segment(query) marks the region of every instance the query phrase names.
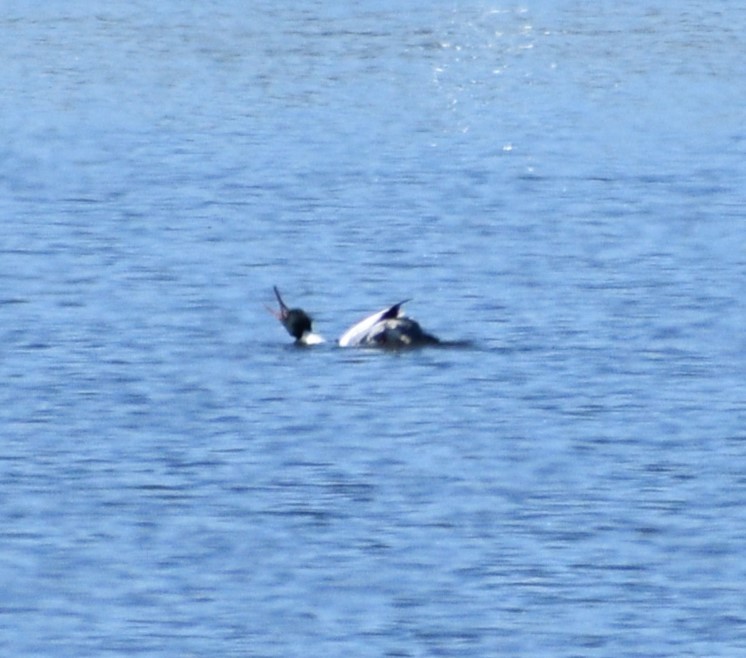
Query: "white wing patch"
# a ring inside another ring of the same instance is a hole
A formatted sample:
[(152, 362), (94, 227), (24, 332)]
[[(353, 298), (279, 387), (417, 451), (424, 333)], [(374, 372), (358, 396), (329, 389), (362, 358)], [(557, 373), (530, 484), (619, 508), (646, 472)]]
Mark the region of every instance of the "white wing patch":
[(393, 307), (388, 307), (367, 317), (350, 328), (339, 338), (339, 345), (343, 347), (360, 345), (361, 343), (373, 327), (380, 322), (383, 317), (390, 312)]

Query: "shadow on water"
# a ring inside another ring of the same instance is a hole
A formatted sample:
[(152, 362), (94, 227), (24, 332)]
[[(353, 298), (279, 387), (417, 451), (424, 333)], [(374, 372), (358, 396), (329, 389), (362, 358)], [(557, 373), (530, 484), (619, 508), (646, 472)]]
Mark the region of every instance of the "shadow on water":
[(472, 340), (442, 340), (437, 343), (424, 345), (388, 347), (384, 346), (370, 346), (342, 347), (335, 341), (331, 341), (318, 345), (309, 345), (298, 343), (283, 344), (281, 349), (304, 352), (340, 350), (346, 353), (367, 354), (386, 354), (409, 353), (437, 350), (468, 350), (483, 351), (488, 349)]

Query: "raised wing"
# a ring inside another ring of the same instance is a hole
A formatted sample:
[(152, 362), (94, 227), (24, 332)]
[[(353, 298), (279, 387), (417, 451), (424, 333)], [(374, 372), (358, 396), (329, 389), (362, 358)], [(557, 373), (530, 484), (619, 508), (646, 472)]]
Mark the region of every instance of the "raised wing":
[(392, 306), (386, 308), (365, 318), (347, 330), (339, 339), (339, 345), (343, 347), (350, 346), (357, 346), (364, 342), (366, 337), (377, 324), (388, 319), (395, 319), (401, 315), (401, 306), (409, 300), (405, 300)]

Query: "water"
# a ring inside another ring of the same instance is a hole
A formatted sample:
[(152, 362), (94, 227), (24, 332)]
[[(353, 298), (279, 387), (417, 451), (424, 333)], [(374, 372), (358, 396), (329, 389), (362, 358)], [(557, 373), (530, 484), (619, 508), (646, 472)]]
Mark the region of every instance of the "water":
[[(746, 650), (745, 598), (746, 483), (745, 306), (746, 93), (742, 82), (746, 12), (738, 3), (505, 3), (252, 3), (4, 3), (0, 108), (5, 138), (0, 148), (0, 252), (0, 492), (0, 649), (13, 656), (742, 656)], [(331, 339), (366, 313), (411, 296), (408, 309), (428, 331), (469, 346), (391, 354), (333, 348), (296, 349), (263, 306), (273, 303), (272, 284), (314, 315), (317, 330)]]

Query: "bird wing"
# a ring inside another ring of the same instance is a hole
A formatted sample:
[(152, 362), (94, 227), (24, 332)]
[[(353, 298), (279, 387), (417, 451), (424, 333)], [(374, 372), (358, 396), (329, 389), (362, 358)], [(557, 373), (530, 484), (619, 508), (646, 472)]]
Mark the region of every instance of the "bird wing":
[(405, 300), (394, 305), (381, 310), (367, 317), (351, 327), (339, 338), (339, 345), (343, 347), (350, 346), (360, 345), (369, 333), (378, 323), (382, 321), (399, 317), (401, 313), (400, 307), (408, 300)]

